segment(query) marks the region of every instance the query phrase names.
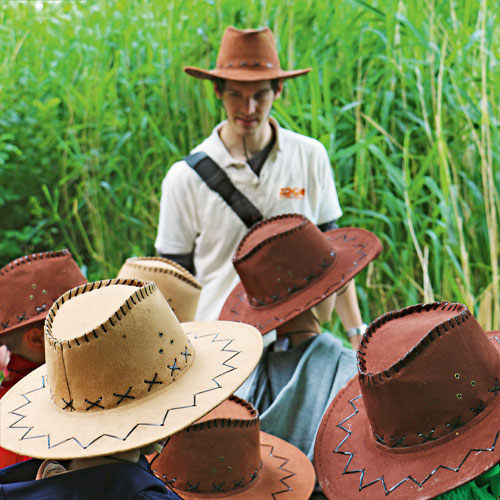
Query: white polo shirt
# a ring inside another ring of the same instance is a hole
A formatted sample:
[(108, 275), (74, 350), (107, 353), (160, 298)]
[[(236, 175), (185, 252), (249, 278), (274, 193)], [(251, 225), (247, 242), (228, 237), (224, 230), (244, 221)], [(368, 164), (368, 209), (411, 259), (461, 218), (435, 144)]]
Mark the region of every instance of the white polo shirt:
[[(197, 278), (203, 285), (196, 318), (200, 320), (216, 320), (227, 297), (239, 280), (232, 263), (232, 257), (239, 243), (247, 231), (247, 227), (218, 194), (211, 190), (193, 169), (183, 159), (172, 166), (163, 180), (158, 231), (155, 247), (160, 254), (186, 254), (194, 251), (193, 261)], [(211, 135), (191, 152), (203, 151), (213, 159), (227, 174), (233, 183), (259, 210), (265, 218), (286, 213), (301, 213), (317, 224), (325, 223), (339, 218), (342, 214), (334, 184), (332, 171), (326, 150), (319, 141), (279, 127), (275, 119), (269, 118), (276, 131), (276, 141), (258, 176), (248, 164), (234, 160), (220, 138), (219, 131), (224, 122), (216, 126)]]

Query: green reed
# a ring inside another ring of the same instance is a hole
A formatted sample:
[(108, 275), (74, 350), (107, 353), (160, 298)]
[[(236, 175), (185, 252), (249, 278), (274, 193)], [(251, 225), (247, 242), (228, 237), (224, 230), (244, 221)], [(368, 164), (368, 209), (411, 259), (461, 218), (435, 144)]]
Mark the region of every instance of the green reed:
[(431, 299), (464, 301), (477, 315), (485, 328), (500, 328), (499, 256), (500, 170), (500, 98), (500, 37), (498, 0), (353, 1), (301, 0), (251, 2), (174, 0), (68, 1), (37, 10), (33, 1), (22, 4), (5, 0), (0, 5), (0, 168), (1, 264), (30, 251), (68, 246), (92, 279), (112, 277), (128, 255), (153, 255), (161, 182), (169, 166), (196, 145), (224, 115), (209, 83), (192, 79), (181, 71), (185, 64), (213, 67), (222, 30), (229, 24), (242, 28), (270, 25), (276, 35), (283, 67), (313, 67), (309, 76), (287, 81), (284, 96), (275, 103), (274, 116), (286, 127), (318, 138), (328, 149), (344, 214), (342, 224), (369, 228), (383, 240), (384, 252), (357, 280), (364, 316), (368, 319), (394, 308)]

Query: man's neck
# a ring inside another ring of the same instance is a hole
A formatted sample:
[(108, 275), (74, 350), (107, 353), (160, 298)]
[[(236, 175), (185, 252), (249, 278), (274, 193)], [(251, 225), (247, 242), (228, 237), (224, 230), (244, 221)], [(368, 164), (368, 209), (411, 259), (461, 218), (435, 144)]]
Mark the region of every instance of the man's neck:
[(291, 320), (276, 328), (277, 338), (288, 337), (291, 347), (294, 347), (298, 345), (308, 338), (313, 337), (321, 333), (320, 325), (314, 316), (311, 310), (307, 310)]
[(253, 135), (243, 136), (236, 134), (231, 128), (227, 121), (219, 131), (219, 135), (223, 143), (233, 158), (238, 161), (246, 162), (262, 150), (271, 141), (273, 134), (272, 126), (268, 121), (267, 125), (263, 129), (262, 133)]

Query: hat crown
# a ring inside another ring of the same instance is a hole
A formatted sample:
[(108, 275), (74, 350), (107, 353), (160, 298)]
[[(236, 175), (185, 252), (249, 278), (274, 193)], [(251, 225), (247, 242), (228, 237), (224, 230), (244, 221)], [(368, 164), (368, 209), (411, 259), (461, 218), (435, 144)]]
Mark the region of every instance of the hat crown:
[(250, 69), (262, 70), (262, 68), (276, 69), (280, 69), (280, 64), (275, 42), (271, 29), (267, 28), (252, 30), (240, 30), (233, 27), (228, 27), (225, 31), (222, 38), (216, 64), (216, 69), (239, 69), (243, 68)]
[(193, 362), (194, 350), (182, 328), (155, 284), (129, 279), (116, 279), (92, 283), (72, 289), (61, 297), (52, 307), (45, 322), (45, 346), (48, 380), (53, 403), (65, 411), (96, 412), (123, 406), (148, 396), (170, 384), (185, 372)]
[(218, 407), (196, 423), (171, 437), (160, 455), (152, 464), (153, 473), (181, 492), (218, 493), (232, 491), (236, 493), (250, 486), (258, 477), (262, 464), (260, 452), (260, 426), (257, 412), (251, 404), (232, 395)]
[(368, 329), (358, 350), (359, 380), (364, 403), (371, 426), (372, 436), (380, 445), (390, 448), (404, 448), (431, 442), (447, 436), (469, 422), (481, 420), (497, 403), (497, 394), (499, 390), (500, 357), (488, 337), (474, 317), (463, 304), (439, 302), (430, 304), (421, 304), (385, 314), (374, 321)]
[(65, 292), (74, 287), (87, 282), (67, 248), (60, 251), (51, 251), (26, 255), (9, 263), (0, 270), (0, 334), (6, 333), (37, 321), (43, 321), (53, 303)]
[(335, 255), (328, 240), (320, 230), (304, 216), (296, 214), (273, 217), (254, 225), (243, 239), (235, 253), (233, 264), (239, 276), (251, 306), (258, 308), (284, 301), (307, 287), (317, 279), (326, 273), (335, 260)]
[(118, 273), (117, 278), (133, 278), (145, 281), (153, 281), (167, 301), (169, 305), (180, 322), (194, 321), (202, 286), (190, 272), (175, 262), (165, 258), (159, 257), (133, 257), (127, 259)]

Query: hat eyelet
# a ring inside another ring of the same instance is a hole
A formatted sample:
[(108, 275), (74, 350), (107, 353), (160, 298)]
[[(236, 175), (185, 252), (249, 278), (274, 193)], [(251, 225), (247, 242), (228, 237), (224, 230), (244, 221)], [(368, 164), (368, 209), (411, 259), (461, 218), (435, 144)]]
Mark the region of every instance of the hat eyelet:
[(476, 386), (476, 381), (475, 380), (471, 380), (471, 386), (474, 387)]
[(29, 297), (30, 301), (33, 301), (34, 299), (34, 295), (30, 295)]
[(37, 288), (37, 284), (35, 283), (33, 283), (32, 286), (33, 289), (36, 289)]
[(48, 295), (46, 294), (48, 293), (46, 289), (43, 289), (42, 292), (44, 295)]
[(463, 397), (464, 396), (460, 393), (457, 393), (456, 395), (457, 399), (461, 400)]
[(460, 379), (460, 375), (461, 377), (460, 372), (459, 374), (458, 372), (454, 374), (454, 376), (457, 380)]

